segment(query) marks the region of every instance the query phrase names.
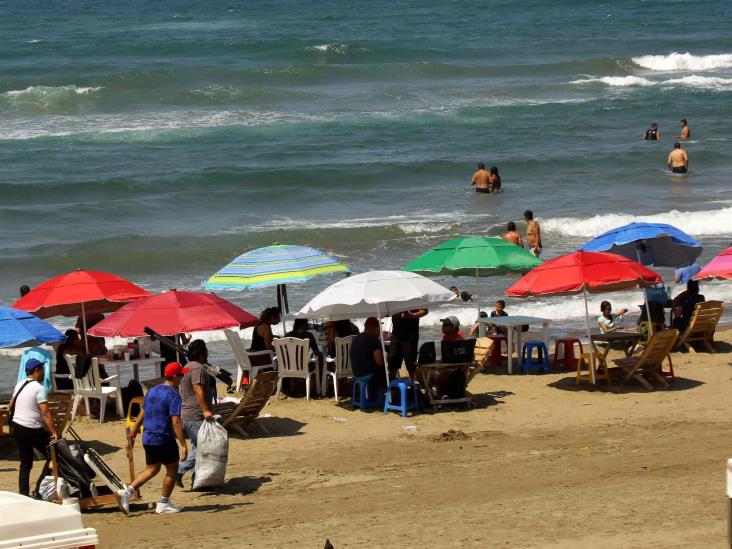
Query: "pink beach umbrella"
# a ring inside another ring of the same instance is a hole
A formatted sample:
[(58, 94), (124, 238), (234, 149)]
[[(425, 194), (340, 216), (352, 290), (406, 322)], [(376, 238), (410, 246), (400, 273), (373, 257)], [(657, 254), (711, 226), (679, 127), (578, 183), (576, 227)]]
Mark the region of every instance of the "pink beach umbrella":
[(696, 280), (732, 279), (732, 245), (709, 262), (694, 278)]

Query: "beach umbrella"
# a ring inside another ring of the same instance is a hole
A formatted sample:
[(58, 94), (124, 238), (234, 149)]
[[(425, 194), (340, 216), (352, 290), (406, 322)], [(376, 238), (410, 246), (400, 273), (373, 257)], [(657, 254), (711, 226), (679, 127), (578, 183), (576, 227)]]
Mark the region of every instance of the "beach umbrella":
[(694, 278), (696, 280), (732, 279), (732, 246), (730, 246), (709, 262)]
[(286, 284), (306, 282), (315, 276), (333, 273), (350, 273), (349, 267), (320, 250), (305, 246), (276, 244), (249, 251), (239, 256), (225, 266), (203, 283), (204, 288), (211, 290), (240, 290), (258, 288), (277, 285), (277, 304), (284, 313), (289, 312), (286, 290)]
[[(572, 295), (582, 293), (585, 305), (587, 338), (591, 341), (589, 310), (587, 300), (587, 292), (592, 294), (633, 289), (637, 287), (643, 288), (660, 281), (661, 276), (636, 261), (612, 253), (579, 251), (548, 260), (525, 275), (505, 292), (507, 296), (518, 297)], [(594, 368), (590, 368), (594, 384)], [(590, 353), (593, 354), (593, 347), (590, 343)], [(590, 359), (594, 364), (594, 356)]]
[(103, 337), (142, 337), (147, 335), (144, 328), (148, 327), (161, 335), (172, 336), (179, 333), (220, 330), (233, 327), (251, 327), (257, 323), (257, 318), (249, 312), (226, 300), (211, 293), (171, 290), (163, 293), (141, 298), (126, 305), (97, 324), (89, 330), (89, 335)]
[[(428, 275), (474, 276), (476, 280), (476, 293), (479, 292), (479, 277), (495, 276), (513, 272), (525, 273), (541, 264), (540, 260), (525, 249), (501, 238), (489, 237), (466, 237), (448, 240), (431, 249), (407, 265), (403, 270)], [(480, 316), (480, 299), (478, 295), (478, 316)]]
[(86, 347), (88, 352), (86, 336), (86, 315), (115, 311), (130, 301), (150, 295), (146, 290), (118, 276), (108, 273), (78, 269), (69, 273), (57, 276), (42, 283), (35, 287), (12, 306), (30, 312), (41, 318), (60, 316), (72, 317), (81, 315)]
[[(349, 277), (330, 286), (311, 299), (295, 316), (302, 318), (328, 318), (332, 320), (341, 320), (374, 316), (379, 318), (414, 309), (432, 308), (453, 300), (455, 296), (450, 290), (431, 280), (416, 273), (401, 271), (372, 271)], [(382, 333), (381, 337), (382, 349), (386, 358), (386, 352)], [(388, 366), (385, 360), (385, 369), (388, 377)]]
[(49, 323), (26, 311), (0, 305), (0, 348), (33, 346), (61, 341), (64, 339), (64, 335)]
[[(681, 230), (668, 224), (656, 223), (635, 222), (606, 232), (586, 243), (580, 250), (587, 251), (602, 251), (617, 254), (635, 260), (644, 265), (679, 267), (690, 265), (699, 257), (703, 248), (702, 244)], [(644, 290), (644, 299), (649, 322), (649, 333), (653, 333), (648, 300)]]

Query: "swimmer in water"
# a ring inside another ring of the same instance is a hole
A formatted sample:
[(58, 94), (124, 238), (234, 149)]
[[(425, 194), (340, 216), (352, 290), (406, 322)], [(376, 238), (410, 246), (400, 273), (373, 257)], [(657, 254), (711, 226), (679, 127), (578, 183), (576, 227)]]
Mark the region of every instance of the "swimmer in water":
[(674, 148), (667, 158), (667, 163), (673, 174), (683, 174), (687, 173), (689, 161), (687, 153), (681, 146), (679, 142), (674, 142)]
[(644, 140), (660, 141), (661, 137), (660, 131), (658, 128), (658, 124), (654, 122), (651, 125), (649, 129), (645, 132), (644, 136)]
[(484, 163), (478, 163), (478, 170), (474, 174), (472, 178), (471, 185), (475, 186), (475, 191), (479, 193), (490, 193), (491, 183), (491, 175), (486, 169)]
[(680, 122), (681, 131), (679, 136), (677, 136), (677, 139), (683, 140), (687, 140), (691, 138), (690, 129), (688, 123), (686, 119), (681, 119)]
[(516, 229), (516, 224), (512, 221), (507, 223), (507, 232), (501, 238), (516, 245), (523, 248), (523, 243), (521, 235)]
[(501, 183), (502, 185), (501, 177), (499, 174), (497, 166), (492, 166), (490, 169), (490, 188), (491, 192), (501, 192)]

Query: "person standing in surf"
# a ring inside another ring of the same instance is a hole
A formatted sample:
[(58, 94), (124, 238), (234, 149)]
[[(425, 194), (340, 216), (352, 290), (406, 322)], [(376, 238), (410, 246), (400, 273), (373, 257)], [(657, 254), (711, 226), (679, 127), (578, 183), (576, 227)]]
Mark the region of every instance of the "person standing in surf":
[(687, 140), (691, 138), (690, 129), (688, 123), (686, 119), (681, 119), (680, 122), (681, 131), (679, 136), (677, 136), (677, 139), (683, 140)]
[(497, 166), (492, 166), (490, 169), (490, 176), (489, 180), (490, 184), (490, 192), (501, 192), (501, 188), (502, 182)]
[(471, 185), (475, 187), (475, 191), (478, 193), (490, 193), (491, 183), (491, 175), (486, 169), (484, 163), (479, 163), (477, 167), (478, 169), (474, 174), (471, 181)]
[(659, 141), (661, 140), (661, 134), (657, 123), (653, 122), (648, 130), (647, 129), (644, 135), (644, 140)]
[(686, 152), (678, 141), (674, 143), (674, 148), (667, 158), (667, 163), (673, 174), (686, 174), (688, 170), (688, 166), (689, 160)]
[(524, 212), (524, 218), (527, 224), (526, 239), (530, 252), (537, 257), (541, 254), (542, 248), (540, 229), (538, 223), (533, 218), (533, 212), (529, 210)]

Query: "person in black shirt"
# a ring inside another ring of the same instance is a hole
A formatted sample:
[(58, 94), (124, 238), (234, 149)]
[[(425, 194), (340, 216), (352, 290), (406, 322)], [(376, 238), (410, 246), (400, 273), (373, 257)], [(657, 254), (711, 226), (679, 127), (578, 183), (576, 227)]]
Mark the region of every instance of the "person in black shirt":
[(399, 313), (392, 316), (392, 334), (390, 342), (388, 360), (389, 370), (393, 371), (401, 368), (402, 361), (405, 363), (409, 376), (413, 379), (416, 368), (418, 351), (419, 333), (419, 319), (427, 314), (426, 308)]
[(366, 321), (364, 327), (364, 332), (355, 337), (351, 345), (350, 355), (352, 370), (355, 378), (370, 377), (369, 382), (370, 385), (384, 389), (388, 386), (384, 369), (384, 355), (379, 337), (380, 327), (379, 321), (374, 317), (369, 317)]
[(644, 140), (659, 141), (661, 138), (660, 129), (659, 131), (658, 126), (655, 122), (651, 124), (649, 129), (645, 132), (644, 136)]
[(310, 327), (307, 319), (298, 318), (294, 320), (293, 329), (286, 334), (286, 337), (290, 337), (308, 340), (310, 349), (317, 358), (318, 361), (322, 364), (322, 353), (313, 334), (309, 330)]

